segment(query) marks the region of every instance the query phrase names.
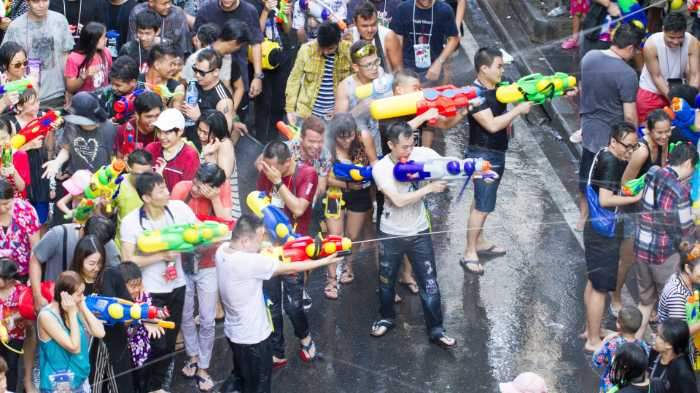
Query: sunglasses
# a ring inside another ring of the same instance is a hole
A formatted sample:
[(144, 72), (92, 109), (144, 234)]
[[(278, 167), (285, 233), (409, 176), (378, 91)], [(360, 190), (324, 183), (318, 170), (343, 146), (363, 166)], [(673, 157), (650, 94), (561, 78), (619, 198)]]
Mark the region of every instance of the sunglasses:
[(28, 62), (26, 59), (24, 62), (20, 62), (14, 63), (13, 62), (12, 67), (17, 68), (26, 67), (28, 66)]
[(197, 68), (195, 67), (197, 66), (192, 66), (192, 68), (193, 72), (203, 77), (212, 72), (216, 70), (217, 69), (205, 70), (201, 70)]
[(376, 48), (374, 44), (369, 43), (369, 44), (363, 46), (354, 52), (354, 56), (359, 59), (376, 53)]

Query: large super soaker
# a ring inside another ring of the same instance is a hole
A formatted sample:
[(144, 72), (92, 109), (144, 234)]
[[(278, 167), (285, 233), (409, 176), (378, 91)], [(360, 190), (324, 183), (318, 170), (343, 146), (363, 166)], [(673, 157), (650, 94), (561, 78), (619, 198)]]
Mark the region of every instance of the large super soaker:
[(635, 196), (639, 194), (643, 189), (645, 185), (646, 173), (638, 178), (627, 181), (622, 187), (622, 194), (626, 196)]
[(279, 132), (289, 140), (299, 139), (300, 135), (300, 128), (293, 125), (287, 124), (282, 121), (278, 121), (276, 124), (276, 127)]
[(309, 236), (305, 236), (293, 239), (281, 246), (265, 249), (261, 253), (265, 255), (274, 257), (283, 262), (297, 262), (312, 259), (320, 259), (337, 253), (337, 256), (350, 255), (352, 247), (352, 242), (350, 238), (334, 235), (330, 235), (324, 238), (313, 238)]
[(155, 307), (145, 303), (137, 303), (114, 297), (110, 297), (95, 295), (90, 295), (85, 298), (86, 306), (96, 317), (106, 325), (111, 326), (118, 324), (128, 325), (132, 323), (139, 323), (146, 322), (155, 324), (166, 329), (175, 329), (175, 322), (159, 319), (169, 317), (168, 309)]
[(156, 85), (154, 84), (146, 83), (145, 88), (155, 93), (161, 97), (167, 99), (175, 97), (184, 95), (183, 91), (177, 91), (173, 92), (169, 90), (166, 84), (160, 84)]
[(114, 101), (113, 106), (114, 114), (113, 119), (117, 124), (121, 124), (129, 120), (134, 113), (135, 109), (134, 105), (135, 99), (146, 90), (138, 89), (127, 95), (119, 97), (118, 99)]
[(289, 8), (289, 1), (287, 0), (280, 0), (277, 9), (275, 9), (275, 20), (277, 23), (281, 23), (287, 25), (288, 23), (287, 12)]
[[(671, 106), (663, 108), (671, 120), (672, 126), (678, 128), (683, 136), (689, 140), (694, 144), (697, 144), (700, 134), (695, 126), (695, 115), (696, 109), (691, 107), (687, 101), (679, 97), (674, 97), (671, 101)], [(696, 105), (698, 100), (696, 97)]]
[(35, 139), (40, 136), (44, 136), (49, 132), (59, 128), (63, 123), (63, 119), (58, 111), (54, 111), (49, 109), (43, 115), (29, 123), (24, 127), (15, 135), (11, 138), (11, 142), (13, 149), (18, 150), (25, 144)]
[[(694, 295), (689, 296), (686, 303), (685, 307), (686, 319), (689, 325), (696, 323), (700, 321), (700, 292), (696, 289), (693, 294)], [(700, 334), (696, 334), (692, 339), (693, 345), (696, 351), (700, 351)], [(695, 371), (700, 371), (700, 357), (696, 357), (693, 365)]]
[(339, 180), (354, 182), (367, 182), (372, 181), (372, 166), (362, 166), (338, 162), (333, 163), (333, 176)]
[(90, 183), (84, 190), (85, 199), (90, 199), (94, 201), (101, 198), (104, 203), (105, 212), (109, 214), (112, 212), (112, 202), (117, 197), (120, 183), (123, 179), (122, 174), (126, 167), (126, 161), (119, 159), (114, 159), (111, 164), (103, 166), (94, 173)]
[(65, 214), (64, 217), (66, 219), (73, 219), (73, 222), (80, 224), (84, 224), (87, 220), (92, 214), (96, 205), (95, 201), (91, 199), (83, 198), (75, 209), (73, 209), (72, 213)]
[(490, 162), (481, 158), (468, 158), (461, 160), (454, 158), (444, 157), (429, 160), (425, 162), (417, 162), (413, 161), (399, 162), (394, 166), (394, 177), (401, 182), (414, 182), (426, 180), (439, 180), (443, 181), (464, 180), (464, 184), (457, 199), (461, 199), (470, 179), (482, 178), (492, 180), (496, 179), (498, 175), (492, 171)]
[(371, 82), (370, 83), (358, 86), (355, 90), (355, 96), (359, 99), (371, 98), (374, 99), (382, 98), (386, 94), (392, 92), (394, 79), (392, 74), (384, 73), (384, 74)]
[[(370, 113), (374, 119), (381, 120), (413, 115), (420, 115), (429, 110), (434, 108), (438, 110), (439, 115), (446, 117), (452, 117), (458, 114), (458, 109), (470, 106), (479, 106), (483, 101), (481, 88), (471, 86), (458, 88), (452, 85), (445, 85), (434, 88), (430, 88), (407, 94), (384, 98), (373, 101), (370, 105)], [(432, 118), (427, 123), (433, 125), (438, 121)]]
[(568, 91), (576, 88), (576, 78), (565, 73), (558, 72), (550, 76), (544, 76), (538, 73), (526, 76), (513, 83), (504, 83), (499, 86), (496, 91), (496, 97), (499, 102), (508, 104), (529, 101), (538, 104), (542, 104), (546, 101), (563, 95)]
[(315, 18), (320, 22), (330, 21), (338, 25), (341, 31), (346, 30), (347, 26), (341, 17), (340, 18), (324, 0), (299, 0), (299, 5), (302, 10)]
[(179, 224), (171, 225), (160, 229), (147, 231), (140, 235), (137, 241), (137, 246), (140, 251), (146, 253), (153, 253), (163, 251), (192, 252), (196, 247), (205, 246), (225, 240), (229, 234), (229, 227), (227, 224), (213, 221), (207, 221), (199, 223)]
[(649, 35), (647, 29), (648, 23), (645, 8), (643, 8), (637, 0), (618, 0), (617, 3), (621, 13), (621, 16), (619, 20), (620, 23), (633, 25), (644, 33), (645, 37)]
[(4, 94), (14, 92), (18, 94), (22, 94), (27, 89), (33, 86), (29, 79), (20, 79), (18, 80), (12, 81), (0, 86), (0, 94)]
[(263, 220), (264, 227), (275, 243), (285, 244), (292, 239), (298, 238), (301, 236), (295, 233), (292, 224), (287, 216), (281, 208), (271, 205), (271, 198), (265, 192), (259, 191), (254, 191), (247, 195), (246, 201), (247, 205), (255, 215)]

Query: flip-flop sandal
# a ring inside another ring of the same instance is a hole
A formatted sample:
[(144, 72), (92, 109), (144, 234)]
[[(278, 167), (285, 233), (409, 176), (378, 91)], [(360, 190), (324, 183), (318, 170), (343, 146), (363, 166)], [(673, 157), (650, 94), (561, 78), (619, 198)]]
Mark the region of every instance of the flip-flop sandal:
[[(483, 265), (479, 260), (475, 260), (461, 259), (460, 264), (465, 271), (471, 274), (478, 275), (476, 276), (481, 276), (484, 274), (484, 270)], [(475, 265), (482, 267), (480, 271), (476, 270), (469, 266), (473, 266)]]
[[(445, 350), (453, 348), (457, 345), (457, 341), (454, 339), (447, 336), (443, 333), (440, 336), (436, 337), (430, 339), (431, 343), (432, 343)], [(453, 343), (451, 344), (446, 343), (443, 339), (452, 339)]]
[(334, 278), (329, 278), (331, 277), (327, 278), (326, 286), (324, 288), (324, 295), (326, 299), (333, 300), (337, 300), (338, 298), (338, 291), (337, 280)]
[(371, 336), (377, 338), (384, 336), (390, 330), (394, 327), (393, 322), (385, 319), (381, 319), (374, 322), (371, 328), (370, 333)]
[[(310, 344), (305, 345), (300, 343), (300, 348), (299, 355), (302, 361), (307, 363), (312, 361), (316, 359), (319, 354), (314, 342), (312, 338), (309, 343)], [(314, 356), (310, 355), (312, 349), (314, 352)]]
[(498, 251), (494, 251), (497, 247), (495, 244), (490, 247), (484, 250), (477, 250), (477, 255), (485, 257), (497, 257), (506, 255), (507, 252), (504, 250)]
[(417, 284), (418, 283), (413, 282), (399, 281), (399, 284), (407, 289), (411, 294), (416, 295), (419, 293), (419, 288)]
[[(202, 392), (212, 392), (215, 386), (213, 380), (209, 377), (204, 377), (200, 375), (195, 374), (194, 378), (197, 384), (198, 389)], [(208, 383), (211, 387), (208, 389), (204, 389), (200, 386), (204, 383)]]
[[(186, 378), (189, 379), (195, 378), (196, 374), (198, 370), (198, 366), (197, 362), (186, 361), (185, 365), (181, 371), (181, 375)], [(193, 375), (189, 375), (184, 372), (185, 369), (193, 370), (195, 371), (191, 374)]]
[(279, 369), (286, 366), (288, 364), (288, 360), (287, 359), (283, 359), (275, 362), (274, 360), (272, 363), (272, 369), (275, 370)]

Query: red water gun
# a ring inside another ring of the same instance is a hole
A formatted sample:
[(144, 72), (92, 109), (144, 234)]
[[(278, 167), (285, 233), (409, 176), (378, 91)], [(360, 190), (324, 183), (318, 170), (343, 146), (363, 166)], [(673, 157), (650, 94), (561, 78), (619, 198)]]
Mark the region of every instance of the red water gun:
[(351, 254), (352, 241), (348, 238), (335, 235), (330, 235), (324, 238), (313, 238), (309, 236), (305, 236), (290, 240), (282, 246), (275, 248), (270, 254), (277, 257), (284, 262), (297, 262), (312, 259), (318, 259), (329, 256), (335, 253), (339, 256)]
[(49, 132), (59, 128), (63, 122), (60, 112), (49, 109), (45, 113), (45, 114), (29, 123), (24, 127), (15, 135), (11, 138), (11, 142), (13, 149), (17, 150), (27, 143), (30, 142), (40, 136), (44, 136)]
[(134, 106), (135, 99), (142, 93), (146, 90), (138, 89), (127, 95), (119, 97), (113, 104), (113, 109), (115, 113), (113, 120), (119, 124), (129, 120), (133, 114), (135, 109)]
[(119, 147), (119, 152), (125, 156), (127, 156), (136, 149), (136, 130), (130, 124), (126, 124), (126, 134), (124, 139)]

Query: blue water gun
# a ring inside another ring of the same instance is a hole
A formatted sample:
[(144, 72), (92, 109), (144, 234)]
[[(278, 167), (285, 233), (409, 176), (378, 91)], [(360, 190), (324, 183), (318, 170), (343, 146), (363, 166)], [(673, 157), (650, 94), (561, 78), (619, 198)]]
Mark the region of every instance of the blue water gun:
[(246, 201), (247, 205), (255, 215), (262, 219), (265, 229), (275, 242), (283, 244), (290, 240), (301, 236), (295, 232), (290, 220), (281, 208), (271, 205), (271, 198), (265, 192), (259, 191), (253, 191), (247, 196)]
[(333, 164), (333, 174), (338, 180), (356, 182), (368, 182), (372, 180), (372, 166), (362, 166), (351, 164), (337, 162)]
[(168, 329), (174, 329), (175, 323), (171, 321), (165, 321), (158, 318), (161, 316), (168, 316), (169, 314), (166, 308), (160, 308), (144, 303), (136, 303), (119, 298), (95, 295), (90, 295), (85, 298), (86, 305), (91, 312), (95, 315), (98, 320), (102, 321), (105, 325), (112, 326), (116, 324), (123, 324), (127, 325), (131, 323), (149, 322)]
[(698, 133), (695, 127), (695, 109), (690, 106), (683, 98), (678, 97), (674, 97), (671, 102), (671, 107), (665, 107), (664, 110), (668, 115), (671, 120), (672, 125), (680, 130), (682, 135), (694, 144), (697, 144), (700, 133)]

